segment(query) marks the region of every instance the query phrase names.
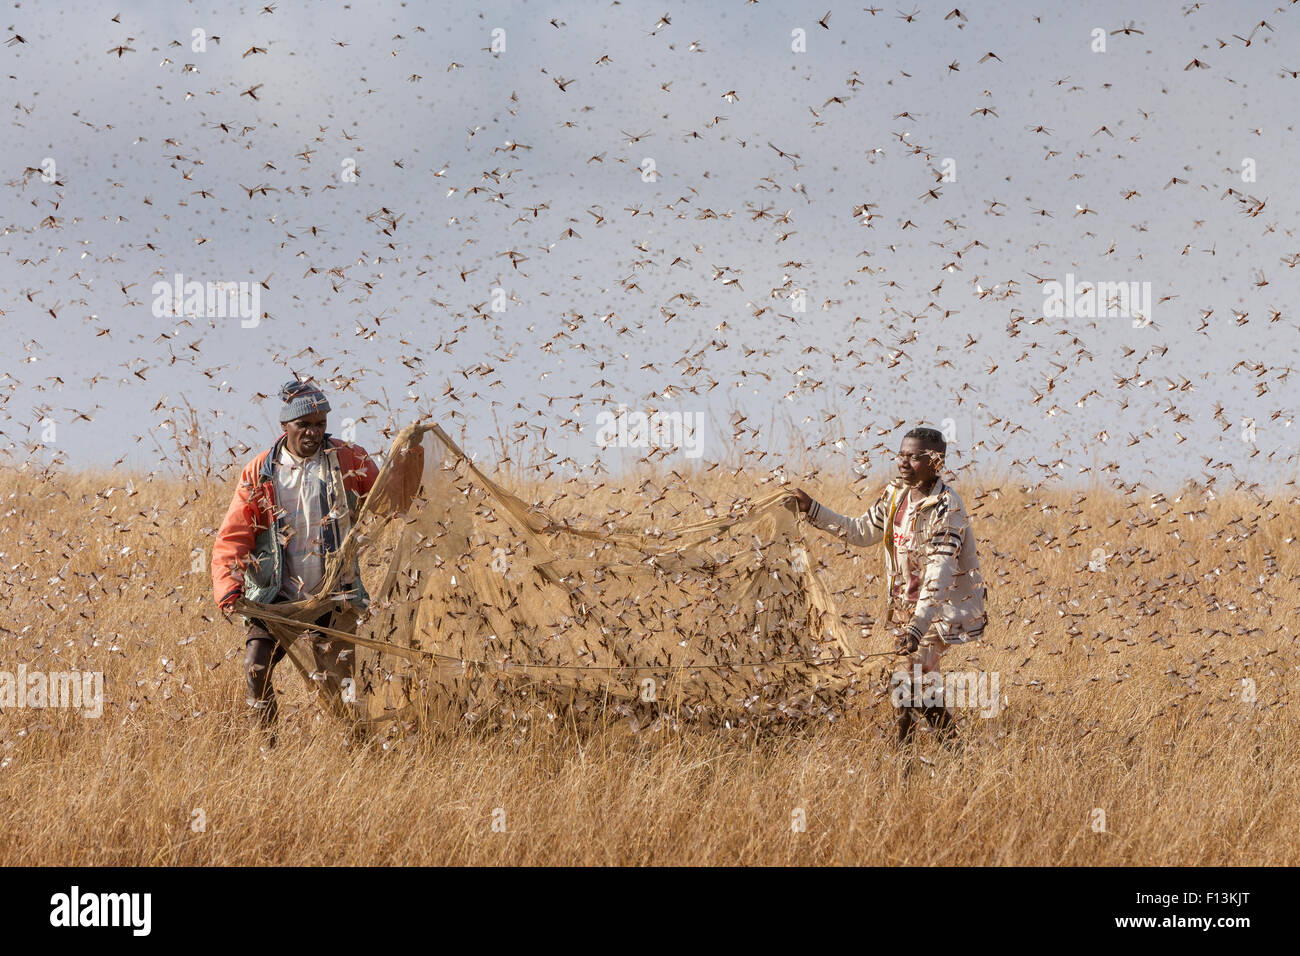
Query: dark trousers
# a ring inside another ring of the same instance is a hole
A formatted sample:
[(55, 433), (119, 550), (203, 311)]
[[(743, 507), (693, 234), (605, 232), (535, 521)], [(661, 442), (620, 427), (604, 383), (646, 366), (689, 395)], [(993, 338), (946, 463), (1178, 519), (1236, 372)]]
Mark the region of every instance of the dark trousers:
[[(276, 665), (289, 653), (293, 653), (296, 660), (318, 685), (318, 692), (323, 693), (328, 707), (342, 714), (350, 714), (357, 697), (354, 680), (355, 646), (338, 638), (310, 631), (310, 626), (303, 628), (307, 632), (296, 639), (291, 652), (272, 636), (261, 622), (252, 619), (246, 635), (245, 667), (247, 702), (259, 724), (267, 727), (277, 721), (278, 711), (272, 678)], [(356, 633), (357, 613), (349, 606), (326, 612), (314, 621), (314, 625)]]

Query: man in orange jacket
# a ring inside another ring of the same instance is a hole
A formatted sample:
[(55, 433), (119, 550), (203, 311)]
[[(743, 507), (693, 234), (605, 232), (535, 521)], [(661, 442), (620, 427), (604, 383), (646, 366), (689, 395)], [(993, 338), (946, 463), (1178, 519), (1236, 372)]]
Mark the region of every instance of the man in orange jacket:
[[(280, 390), (284, 435), (246, 464), (213, 548), (212, 570), (215, 601), (227, 617), (240, 596), (260, 604), (301, 600), (317, 592), (324, 574), (325, 556), (339, 549), (362, 502), (375, 483), (379, 468), (362, 447), (330, 437), (325, 431), (330, 405), (321, 390), (307, 382), (294, 380)], [(245, 664), (247, 699), (255, 724), (269, 730), (278, 715), (271, 673), (286, 652), (260, 621), (247, 617)], [(351, 701), (355, 647), (347, 642), (312, 633), (308, 640), (314, 662), (313, 673), (333, 703)], [(346, 600), (313, 623), (355, 633), (357, 618), (369, 601), (355, 563), (339, 582)]]

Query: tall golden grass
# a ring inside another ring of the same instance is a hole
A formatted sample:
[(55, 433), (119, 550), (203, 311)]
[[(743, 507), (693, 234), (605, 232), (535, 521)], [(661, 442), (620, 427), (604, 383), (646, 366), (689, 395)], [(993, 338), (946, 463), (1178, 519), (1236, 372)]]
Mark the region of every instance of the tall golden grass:
[[(287, 661), (276, 674), (283, 707), (278, 747), (268, 751), (245, 729), (241, 629), (223, 620), (212, 605), (207, 559), (231, 486), (146, 478), (80, 474), (45, 481), (11, 470), (0, 473), (0, 669), (103, 671), (106, 703), (100, 720), (50, 709), (6, 710), (0, 718), (0, 863), (112, 865), (349, 864), (1296, 864), (1298, 721), (1286, 711), (1296, 679), (1297, 552), (1294, 487), (1269, 496), (1244, 492), (1209, 499), (1201, 488), (1155, 500), (1102, 488), (1024, 492), (1010, 476), (963, 480), (958, 486), (973, 517), (991, 597), (987, 640), (947, 654), (944, 668), (997, 671), (1007, 706), (991, 719), (966, 710), (956, 742), (946, 746), (927, 735), (903, 752), (894, 744), (892, 709), (867, 697), (842, 720), (796, 729), (629, 732), (619, 723), (578, 732), (557, 721), (541, 733), (393, 732), (360, 745), (350, 744), (314, 709)], [(808, 530), (809, 550), (845, 615), (882, 651), (891, 641), (880, 623), (883, 558)], [(520, 488), (558, 515), (624, 509), (649, 524), (700, 517), (689, 493), (670, 493), (653, 507), (637, 490), (647, 476), (662, 486), (672, 476), (662, 469), (590, 491)], [(756, 477), (718, 471), (691, 477), (691, 489), (720, 503), (771, 489)], [(824, 480), (804, 483), (810, 492), (843, 512), (864, 510), (877, 483)], [(889, 666), (872, 672), (883, 692)]]

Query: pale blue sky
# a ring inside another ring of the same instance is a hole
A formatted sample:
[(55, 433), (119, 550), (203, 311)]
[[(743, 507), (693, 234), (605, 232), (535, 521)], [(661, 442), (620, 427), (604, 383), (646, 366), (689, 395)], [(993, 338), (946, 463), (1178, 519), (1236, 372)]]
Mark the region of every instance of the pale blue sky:
[[(907, 423), (954, 421), (956, 465), (974, 440), (1005, 447), (978, 460), (1022, 463), (1028, 481), (1116, 461), (1121, 478), (1162, 486), (1206, 474), (1282, 479), (1295, 475), (1297, 315), (1294, 163), (1299, 61), (1295, 13), (1268, 3), (971, 3), (947, 21), (950, 4), (897, 5), (728, 3), (273, 4), (236, 7), (167, 3), (10, 4), (1, 54), (6, 78), (0, 292), (6, 358), (0, 369), (0, 446), (20, 462), (40, 438), (43, 415), (57, 423), (51, 453), (74, 465), (154, 466), (154, 442), (171, 445), (160, 424), (182, 395), (218, 413), (229, 442), (261, 448), (277, 435), (273, 395), (292, 370), (321, 378), (340, 420), (376, 401), (356, 440), (377, 451), (384, 422), (432, 410), (484, 458), (498, 430), (541, 439), (562, 458), (614, 468), (634, 454), (595, 445), (601, 401), (704, 414), (703, 461), (750, 459), (762, 471), (813, 453), (837, 470), (861, 460), (881, 469)], [(152, 316), (152, 282), (176, 273), (208, 282), (270, 279), (257, 328), (213, 317), (185, 325)], [(1157, 301), (1147, 329), (1125, 318), (1044, 318), (1040, 278), (1149, 282)], [(787, 280), (808, 291), (806, 313), (771, 293)], [(53, 157), (61, 186), (22, 172)], [(495, 287), (511, 296), (504, 314), (489, 311)], [(192, 52), (193, 29), (222, 39)], [(806, 30), (807, 53), (791, 52), (794, 29)], [(733, 415), (760, 431), (732, 438)], [(504, 29), (505, 51), (489, 53), (494, 28)], [(1091, 50), (1093, 28), (1106, 31), (1106, 52)], [(638, 167), (649, 157), (661, 175), (645, 182)], [(1246, 418), (1256, 420), (1255, 444), (1241, 440)], [(1256, 182), (1242, 182), (1243, 160), (1255, 161)], [(949, 157), (957, 178), (935, 181)], [(349, 159), (361, 178), (340, 181)]]

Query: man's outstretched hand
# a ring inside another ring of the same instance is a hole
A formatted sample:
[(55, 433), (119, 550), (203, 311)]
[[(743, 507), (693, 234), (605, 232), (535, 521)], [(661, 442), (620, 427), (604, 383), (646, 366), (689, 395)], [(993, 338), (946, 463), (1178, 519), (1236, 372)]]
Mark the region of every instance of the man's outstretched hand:
[(796, 488), (792, 493), (793, 498), (800, 513), (807, 513), (812, 503), (812, 499), (802, 488)]
[(228, 619), (233, 611), (236, 603), (242, 596), (242, 592), (234, 591), (220, 601), (218, 607), (222, 614)]
[(909, 631), (901, 628), (895, 628), (896, 643), (895, 648), (896, 653), (903, 654), (910, 654), (916, 651), (919, 646), (919, 640), (909, 633)]

